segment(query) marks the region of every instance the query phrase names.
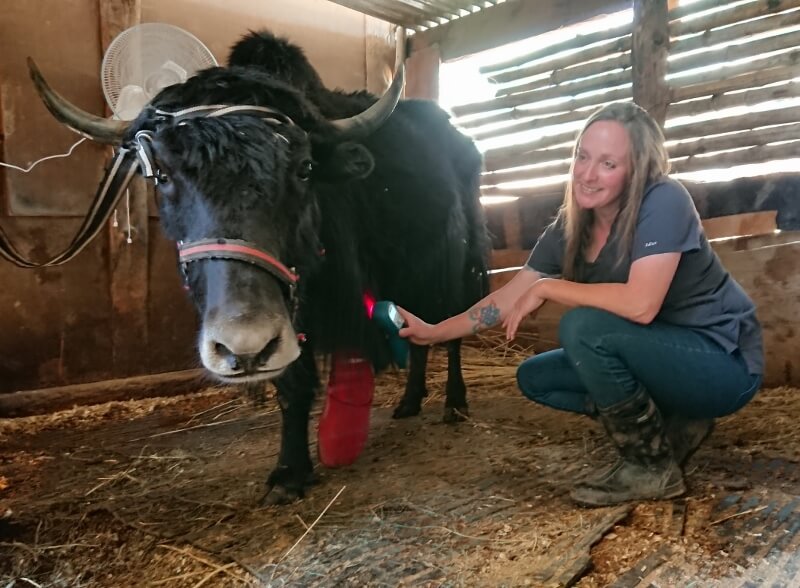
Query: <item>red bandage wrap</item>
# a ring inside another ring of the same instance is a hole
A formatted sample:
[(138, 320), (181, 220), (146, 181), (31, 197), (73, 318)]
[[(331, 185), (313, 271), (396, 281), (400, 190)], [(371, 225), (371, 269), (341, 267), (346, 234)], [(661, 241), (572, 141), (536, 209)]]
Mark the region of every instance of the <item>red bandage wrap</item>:
[(370, 414), (375, 384), (373, 369), (369, 361), (354, 353), (336, 353), (332, 358), (332, 363), (327, 390), (324, 410), (318, 424), (318, 453), (320, 462), (326, 467), (339, 467), (353, 464), (364, 449), (368, 437)]

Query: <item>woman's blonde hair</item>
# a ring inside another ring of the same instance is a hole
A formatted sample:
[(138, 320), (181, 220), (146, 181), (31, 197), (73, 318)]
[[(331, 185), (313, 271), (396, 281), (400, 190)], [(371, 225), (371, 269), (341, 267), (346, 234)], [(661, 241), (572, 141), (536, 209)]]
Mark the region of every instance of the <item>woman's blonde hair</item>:
[(615, 103), (603, 107), (591, 115), (578, 135), (573, 152), (573, 158), (563, 204), (558, 217), (563, 218), (566, 244), (563, 267), (563, 276), (567, 279), (575, 279), (578, 267), (581, 263), (590, 240), (594, 211), (582, 209), (578, 206), (574, 195), (572, 174), (576, 157), (583, 135), (592, 124), (599, 121), (614, 121), (620, 123), (627, 132), (630, 144), (627, 181), (620, 198), (620, 207), (616, 224), (616, 232), (619, 237), (619, 247), (620, 261), (630, 251), (645, 187), (650, 182), (667, 174), (669, 170), (669, 160), (664, 144), (664, 136), (659, 126), (645, 110), (633, 103)]

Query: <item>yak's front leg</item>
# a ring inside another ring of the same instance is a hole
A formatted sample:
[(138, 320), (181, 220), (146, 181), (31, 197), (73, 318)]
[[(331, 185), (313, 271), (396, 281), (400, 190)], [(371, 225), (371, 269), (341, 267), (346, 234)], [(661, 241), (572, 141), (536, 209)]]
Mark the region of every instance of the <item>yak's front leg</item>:
[(393, 412), (393, 418), (397, 419), (409, 417), (418, 415), (421, 410), (421, 406), (422, 398), (428, 395), (426, 387), (426, 375), (428, 352), (428, 346), (421, 346), (410, 344), (409, 359), (409, 369), (404, 396)]
[(447, 343), (448, 363), (448, 371), (446, 387), (446, 398), (443, 418), (444, 422), (452, 423), (465, 420), (469, 413), (466, 397), (466, 389), (461, 368), (461, 339), (456, 339)]
[(313, 481), (313, 468), (309, 451), (308, 429), (309, 417), (315, 391), (319, 384), (317, 371), (312, 351), (306, 346), (300, 356), (276, 382), (282, 416), (281, 447), (277, 466), (269, 475), (267, 481), (267, 493), (264, 498), (265, 504), (286, 504), (304, 496), (305, 490)]

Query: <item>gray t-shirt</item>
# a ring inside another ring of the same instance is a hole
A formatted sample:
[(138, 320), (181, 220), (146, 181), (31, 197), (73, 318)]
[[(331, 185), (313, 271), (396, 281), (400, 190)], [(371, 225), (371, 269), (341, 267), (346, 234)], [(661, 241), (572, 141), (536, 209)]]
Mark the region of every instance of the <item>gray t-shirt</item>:
[[(594, 262), (581, 262), (576, 270), (576, 281), (584, 283), (626, 283), (632, 261), (651, 255), (672, 252), (682, 252), (679, 264), (656, 320), (693, 329), (706, 335), (718, 343), (729, 353), (740, 352), (752, 374), (762, 374), (764, 361), (761, 328), (756, 316), (753, 302), (722, 265), (706, 238), (695, 206), (687, 190), (676, 180), (665, 178), (646, 187), (630, 252), (619, 264), (619, 239), (614, 225), (607, 242)], [(541, 274), (555, 276), (561, 275), (565, 243), (562, 218), (558, 217), (542, 234), (529, 257), (527, 265)]]

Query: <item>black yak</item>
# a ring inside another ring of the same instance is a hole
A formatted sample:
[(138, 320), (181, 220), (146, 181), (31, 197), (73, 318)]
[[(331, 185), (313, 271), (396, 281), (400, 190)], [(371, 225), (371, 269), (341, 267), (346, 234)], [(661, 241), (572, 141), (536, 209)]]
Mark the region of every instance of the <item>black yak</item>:
[[(426, 320), (436, 322), (466, 309), (487, 292), (486, 257), (488, 241), (479, 198), (480, 155), (473, 143), (454, 128), (441, 108), (428, 101), (398, 100), (402, 86), (402, 65), (390, 90), (379, 100), (366, 92), (346, 93), (326, 89), (300, 49), (266, 32), (249, 34), (233, 47), (229, 66), (203, 70), (186, 82), (163, 89), (133, 122), (107, 121), (78, 110), (50, 89), (32, 65), (32, 75), (48, 108), (61, 121), (95, 140), (121, 145), (118, 157), (133, 157), (143, 174), (156, 180), (162, 229), (180, 248), (181, 269), (201, 320), (198, 350), (204, 366), (224, 382), (274, 381), (283, 417), (281, 448), (277, 466), (268, 477), (268, 502), (285, 502), (303, 495), (312, 473), (307, 430), (312, 399), (319, 382), (315, 356), (344, 352), (366, 358), (378, 371), (392, 362), (385, 336), (368, 316), (366, 299), (390, 299)], [(407, 391), (393, 414), (398, 418), (418, 414), (424, 394), (427, 348), (411, 347)], [(468, 409), (460, 365), (460, 343), (450, 343), (444, 420), (455, 420)]]

